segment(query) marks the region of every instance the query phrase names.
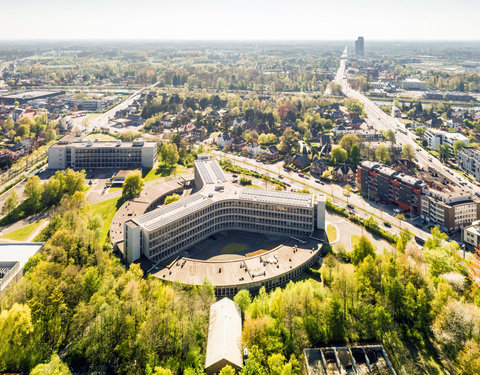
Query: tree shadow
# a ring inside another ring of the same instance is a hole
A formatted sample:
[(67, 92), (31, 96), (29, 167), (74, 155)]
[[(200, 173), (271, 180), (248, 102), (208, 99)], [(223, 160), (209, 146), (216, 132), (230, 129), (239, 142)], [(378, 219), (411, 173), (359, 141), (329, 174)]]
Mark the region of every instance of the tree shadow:
[[(159, 165), (156, 170), (155, 169), (154, 175), (158, 177), (167, 177), (173, 174), (177, 168), (176, 165)], [(145, 178), (151, 171), (152, 170), (144, 170), (141, 178)]]

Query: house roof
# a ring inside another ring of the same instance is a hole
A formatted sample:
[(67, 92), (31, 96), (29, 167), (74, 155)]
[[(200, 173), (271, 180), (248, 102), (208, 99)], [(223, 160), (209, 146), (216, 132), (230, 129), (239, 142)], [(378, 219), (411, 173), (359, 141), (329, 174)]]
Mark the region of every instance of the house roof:
[(220, 361), (225, 360), (242, 368), (243, 361), (241, 341), (242, 325), (240, 308), (235, 302), (227, 298), (223, 299), (211, 305), (210, 310), (210, 315), (206, 354), (205, 368), (207, 369)]

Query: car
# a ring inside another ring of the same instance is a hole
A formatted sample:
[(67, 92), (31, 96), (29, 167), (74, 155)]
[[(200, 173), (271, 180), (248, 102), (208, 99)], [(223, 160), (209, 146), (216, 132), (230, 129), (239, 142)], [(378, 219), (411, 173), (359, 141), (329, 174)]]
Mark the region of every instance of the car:
[(325, 185), (325, 183), (321, 181), (320, 182), (321, 185)]
[(354, 210), (354, 206), (350, 204), (347, 204), (347, 208), (351, 209), (349, 210)]
[(278, 178), (283, 179), (284, 178), (283, 175), (278, 175)]
[(285, 186), (290, 187), (291, 187), (291, 185), (287, 183), (285, 183)]
[(92, 180), (90, 180), (89, 183), (89, 185), (92, 185)]
[(233, 181), (232, 179), (232, 183), (237, 183), (238, 181), (238, 179), (234, 179)]
[(384, 226), (388, 228), (391, 228), (392, 227), (390, 223), (388, 222), (384, 222)]
[(300, 173), (297, 175), (300, 177), (304, 177), (304, 174)]
[(304, 178), (308, 180), (310, 179), (310, 177), (305, 175)]
[(238, 178), (238, 175), (234, 174), (231, 176), (234, 178)]
[(397, 208), (395, 208), (392, 210), (396, 213), (401, 213), (401, 210)]
[(317, 179), (316, 181), (315, 179), (315, 183), (316, 183), (320, 184), (321, 182), (321, 181)]
[(428, 161), (432, 162), (432, 158), (428, 158)]

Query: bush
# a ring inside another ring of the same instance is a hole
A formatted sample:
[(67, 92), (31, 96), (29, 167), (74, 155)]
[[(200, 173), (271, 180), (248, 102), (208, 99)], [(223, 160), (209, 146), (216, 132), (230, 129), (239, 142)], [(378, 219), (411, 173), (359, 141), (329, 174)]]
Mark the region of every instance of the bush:
[(245, 177), (241, 177), (240, 180), (240, 184), (243, 186), (252, 185), (252, 180)]

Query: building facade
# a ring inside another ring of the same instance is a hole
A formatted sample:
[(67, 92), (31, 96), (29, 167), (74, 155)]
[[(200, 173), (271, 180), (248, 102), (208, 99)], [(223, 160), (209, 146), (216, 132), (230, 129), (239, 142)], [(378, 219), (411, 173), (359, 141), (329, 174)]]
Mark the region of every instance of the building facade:
[(363, 36), (359, 36), (355, 42), (355, 55), (356, 57), (363, 58), (364, 56), (364, 38)]
[(469, 250), (473, 250), (479, 245), (480, 241), (480, 220), (479, 220), (472, 222), (472, 224), (468, 226), (463, 229), (463, 234), (462, 239), (466, 246)]
[(428, 147), (433, 150), (438, 150), (439, 146), (445, 144), (449, 145), (450, 157), (454, 157), (453, 143), (458, 140), (463, 142), (467, 147), (469, 143), (469, 138), (459, 133), (451, 133), (440, 130), (434, 129), (429, 128), (425, 133), (425, 139), (428, 143)]
[(421, 211), (421, 200), (422, 192), (426, 186), (422, 180), (403, 174), (378, 163), (368, 161), (364, 161), (358, 166), (357, 173), (357, 182), (360, 187), (362, 193), (370, 197), (389, 203), (397, 204), (400, 209), (410, 212), (411, 216), (420, 215)]
[(448, 194), (430, 189), (425, 189), (422, 197), (421, 216), (424, 220), (438, 225), (441, 230), (451, 232), (462, 229), (478, 219), (480, 211), (480, 203), (469, 193)]
[(62, 140), (51, 146), (48, 151), (48, 169), (64, 169), (68, 168), (77, 169), (118, 168), (122, 169), (143, 168), (151, 169), (155, 165), (157, 158), (157, 146), (156, 142), (147, 142), (142, 139), (137, 139), (132, 142), (109, 142), (87, 141), (86, 142), (76, 141), (71, 142)]
[(251, 188), (242, 188), (228, 181), (216, 160), (211, 159), (207, 156), (195, 161), (195, 185), (198, 190), (197, 193), (152, 211), (144, 215), (125, 222), (124, 227), (124, 257), (128, 263), (138, 260), (142, 255), (152, 261), (157, 262), (167, 259), (218, 232), (229, 230), (241, 230), (249, 232), (270, 233), (288, 236), (305, 237), (312, 235), (315, 229), (325, 229), (325, 197), (316, 202), (313, 195), (280, 191), (270, 191)]
[(458, 152), (458, 165), (466, 172), (478, 180), (480, 180), (480, 150), (473, 148), (469, 147), (465, 147)]

